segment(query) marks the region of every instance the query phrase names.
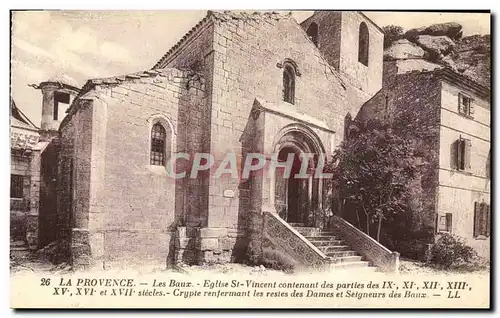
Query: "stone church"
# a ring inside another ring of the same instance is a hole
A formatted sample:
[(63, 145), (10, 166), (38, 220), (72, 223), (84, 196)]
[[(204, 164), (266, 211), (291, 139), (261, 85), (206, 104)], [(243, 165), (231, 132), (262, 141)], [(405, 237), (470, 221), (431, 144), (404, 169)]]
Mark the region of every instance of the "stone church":
[[(328, 191), (324, 180), (313, 177), (313, 170), (318, 164), (314, 157), (309, 159), (308, 178), (283, 180), (278, 174), (269, 176), (256, 173), (247, 178), (214, 177), (212, 169), (202, 172), (195, 178), (171, 178), (167, 172), (167, 164), (174, 154), (187, 153), (187, 157), (176, 162), (175, 170), (188, 172), (197, 153), (212, 154), (215, 168), (231, 152), (241, 164), (248, 153), (261, 153), (268, 159), (274, 154), (283, 159), (289, 154), (312, 153), (329, 157), (344, 138), (361, 107), (383, 88), (383, 31), (361, 12), (318, 11), (300, 24), (288, 13), (262, 12), (210, 12), (176, 43), (151, 69), (135, 73), (90, 80), (80, 89), (67, 78), (50, 80), (39, 85), (43, 95), (42, 135), (46, 168), (41, 174), (40, 194), (45, 198), (29, 214), (40, 221), (27, 229), (30, 246), (42, 247), (57, 238), (61, 257), (77, 267), (97, 266), (102, 267), (115, 263), (144, 264), (234, 262), (241, 261), (260, 262), (270, 254), (278, 254), (300, 265), (319, 268), (324, 266), (377, 268), (388, 271), (397, 270), (399, 253), (389, 250), (342, 219), (332, 207), (336, 194)], [(68, 106), (65, 117), (60, 115), (60, 105)]]

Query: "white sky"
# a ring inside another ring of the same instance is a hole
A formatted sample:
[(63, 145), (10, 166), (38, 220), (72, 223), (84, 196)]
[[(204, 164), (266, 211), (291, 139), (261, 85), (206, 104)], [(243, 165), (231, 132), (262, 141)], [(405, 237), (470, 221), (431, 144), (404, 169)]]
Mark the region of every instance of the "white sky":
[[(41, 114), (41, 92), (28, 86), (28, 84), (39, 83), (58, 73), (65, 73), (73, 78), (82, 86), (87, 79), (124, 74), (151, 68), (162, 55), (205, 15), (207, 11), (24, 11), (13, 13), (12, 34), (12, 94), (17, 104), (35, 124), (39, 125)], [(463, 25), (464, 35), (479, 34), (489, 34), (490, 26), (490, 14), (452, 13), (366, 12), (364, 13), (380, 26), (395, 24), (407, 29), (435, 23), (454, 21)], [(294, 16), (299, 22), (311, 15), (312, 11), (295, 11)]]

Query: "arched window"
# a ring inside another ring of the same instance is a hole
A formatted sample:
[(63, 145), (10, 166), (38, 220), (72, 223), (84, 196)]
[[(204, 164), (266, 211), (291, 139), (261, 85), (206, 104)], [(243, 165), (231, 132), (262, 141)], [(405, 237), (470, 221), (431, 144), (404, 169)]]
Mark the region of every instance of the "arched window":
[(167, 136), (166, 131), (162, 124), (157, 123), (152, 126), (151, 132), (151, 142), (150, 165), (165, 165)]
[(368, 28), (365, 22), (362, 22), (359, 27), (358, 57), (358, 61), (365, 65), (366, 66), (368, 66), (369, 56), (369, 33)]
[(307, 30), (307, 34), (308, 36), (315, 45), (318, 46), (318, 26), (315, 22), (311, 23)]
[(283, 73), (283, 99), (284, 101), (289, 103), (294, 104), (295, 94), (295, 70), (293, 66), (287, 63), (285, 63)]

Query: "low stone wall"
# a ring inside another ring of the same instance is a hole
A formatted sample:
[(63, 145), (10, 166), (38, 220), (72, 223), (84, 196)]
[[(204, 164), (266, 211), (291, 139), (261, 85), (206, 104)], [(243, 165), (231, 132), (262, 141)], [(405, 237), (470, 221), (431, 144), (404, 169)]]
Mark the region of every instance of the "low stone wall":
[(246, 243), (246, 239), (242, 232), (235, 229), (223, 228), (208, 228), (186, 227), (178, 227), (175, 237), (175, 264), (222, 263), (235, 262), (244, 258)]
[(73, 228), (71, 235), (71, 258), (70, 262), (74, 270), (85, 270), (90, 268), (95, 265), (95, 259), (93, 258), (91, 246), (90, 245), (89, 232), (87, 229)]
[(275, 248), (280, 251), (291, 256), (295, 260), (306, 267), (313, 268), (318, 270), (323, 269), (328, 262), (327, 256), (323, 253), (286, 222), (274, 213), (264, 211), (264, 225), (263, 230), (264, 238), (270, 241)]
[(374, 239), (358, 229), (348, 222), (338, 216), (334, 216), (331, 223), (334, 231), (340, 234), (345, 241), (357, 252), (365, 257), (369, 261), (371, 262), (381, 270), (385, 272), (397, 272), (399, 265), (399, 253), (391, 251), (382, 245)]

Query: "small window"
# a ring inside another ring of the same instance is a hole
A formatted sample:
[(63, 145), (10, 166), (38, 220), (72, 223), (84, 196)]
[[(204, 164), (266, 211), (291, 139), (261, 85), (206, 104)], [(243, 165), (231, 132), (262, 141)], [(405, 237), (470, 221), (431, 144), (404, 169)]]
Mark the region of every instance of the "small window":
[(313, 22), (308, 28), (307, 30), (307, 34), (309, 38), (315, 45), (316, 46), (318, 46), (318, 26), (317, 24)]
[(446, 232), (451, 233), (452, 231), (452, 213), (447, 213), (439, 215), (438, 222), (438, 231), (441, 232)]
[(366, 66), (368, 66), (369, 58), (369, 31), (367, 26), (365, 22), (362, 22), (359, 27), (359, 31), (358, 52), (358, 61)]
[(54, 92), (54, 104), (53, 119), (55, 120), (59, 120), (59, 103), (67, 104), (66, 105), (66, 109), (70, 102), (70, 96), (68, 93), (60, 92), (56, 92), (58, 91)]
[(285, 64), (283, 72), (283, 99), (284, 101), (289, 103), (294, 104), (295, 98), (295, 70), (293, 66), (289, 64)]
[(166, 132), (164, 127), (159, 123), (153, 125), (151, 132), (151, 150), (150, 161), (151, 165), (161, 165), (161, 166), (165, 165), (166, 136)]
[(454, 156), (456, 159), (455, 165), (455, 169), (462, 171), (470, 171), (471, 165), (471, 141), (467, 139), (459, 138), (455, 143), (453, 151), (455, 152)]
[(472, 98), (461, 93), (458, 94), (459, 99), (458, 104), (458, 110), (459, 114), (460, 114), (467, 117), (473, 118), (474, 113), (474, 109), (473, 100)]
[(19, 175), (11, 174), (11, 185), (10, 192), (11, 190), (10, 197), (13, 198), (23, 198), (23, 183), (24, 179), (22, 175)]
[(490, 204), (475, 202), (474, 207), (474, 238), (485, 237), (490, 237), (490, 222), (491, 218), (490, 211)]

